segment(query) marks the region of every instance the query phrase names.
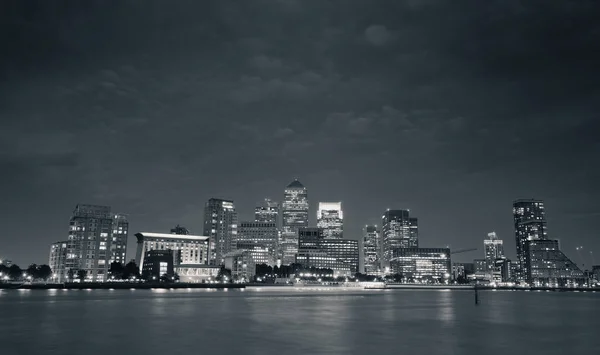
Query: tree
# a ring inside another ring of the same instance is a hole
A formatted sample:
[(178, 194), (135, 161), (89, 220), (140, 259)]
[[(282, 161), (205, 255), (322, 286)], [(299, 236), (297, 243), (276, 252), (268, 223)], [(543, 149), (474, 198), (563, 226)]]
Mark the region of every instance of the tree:
[(42, 265), (40, 265), (37, 270), (38, 278), (42, 279), (45, 281), (47, 281), (52, 275), (52, 271), (50, 267), (48, 265), (44, 264)]
[(114, 262), (110, 264), (109, 274), (111, 278), (118, 279), (123, 279), (124, 274), (125, 272), (125, 268), (122, 263), (118, 262)]
[(79, 282), (84, 282), (87, 276), (87, 271), (82, 269), (81, 269), (77, 271), (77, 278), (81, 281)]
[(8, 271), (8, 276), (13, 280), (21, 278), (22, 276), (23, 271), (22, 270), (18, 265), (14, 264), (12, 265), (11, 265)]
[(73, 281), (75, 277), (75, 273), (74, 269), (69, 269), (67, 273), (67, 280), (72, 282)]
[(38, 266), (35, 264), (31, 264), (26, 270), (27, 277), (31, 277), (31, 279), (37, 279), (38, 277)]
[(216, 278), (217, 281), (231, 281), (232, 277), (231, 276), (231, 270), (227, 269), (223, 266), (221, 266), (221, 267), (218, 274)]
[(130, 262), (126, 264), (124, 270), (123, 275), (123, 279), (129, 279), (133, 277), (136, 278), (141, 278), (139, 271), (139, 269), (135, 261), (130, 261)]

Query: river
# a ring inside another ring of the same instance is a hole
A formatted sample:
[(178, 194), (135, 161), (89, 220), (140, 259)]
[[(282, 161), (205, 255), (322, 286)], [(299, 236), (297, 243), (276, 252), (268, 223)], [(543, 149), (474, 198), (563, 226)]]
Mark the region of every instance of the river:
[(480, 304), (475, 306), (473, 292), (434, 290), (287, 290), (263, 288), (231, 291), (190, 290), (0, 290), (0, 355), (62, 354), (92, 355), (246, 354), (276, 355), (315, 354), (439, 354), (526, 355), (543, 354), (594, 354), (600, 352), (600, 293), (573, 293), (506, 291), (480, 291)]

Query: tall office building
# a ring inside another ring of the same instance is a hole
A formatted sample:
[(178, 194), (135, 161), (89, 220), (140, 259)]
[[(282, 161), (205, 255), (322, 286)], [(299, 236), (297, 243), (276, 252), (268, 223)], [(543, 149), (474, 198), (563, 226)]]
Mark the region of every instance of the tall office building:
[(503, 241), (498, 238), (495, 232), (490, 232), (492, 233), (488, 233), (488, 238), (484, 240), (484, 257), (486, 261), (488, 272), (493, 273), (496, 268), (496, 261), (503, 258), (504, 256)]
[(113, 222), (111, 246), (111, 254), (110, 263), (116, 262), (126, 265), (126, 251), (127, 245), (129, 224), (126, 216), (122, 214), (115, 214), (113, 217)]
[(341, 202), (319, 202), (319, 205), (317, 213), (317, 227), (322, 228), (325, 238), (330, 239), (343, 239), (343, 214)]
[(266, 198), (262, 203), (258, 204), (255, 208), (255, 222), (260, 222), (275, 223), (279, 229), (280, 218), (279, 217), (279, 210), (280, 208), (279, 203)]
[(394, 248), (391, 253), (390, 269), (392, 274), (400, 274), (410, 282), (418, 281), (422, 282), (447, 283), (450, 278), (451, 266), (450, 249), (446, 248)]
[(298, 230), (304, 227), (308, 227), (309, 207), (307, 189), (296, 179), (287, 186), (284, 191), (284, 198), (282, 206), (282, 228), (281, 237), (279, 245), (279, 253), (282, 264), (287, 265), (295, 262), (295, 258), (298, 251)]
[(367, 274), (374, 274), (380, 272), (381, 246), (381, 235), (376, 225), (367, 225), (363, 230), (363, 249), (364, 271)]
[(64, 269), (66, 273), (71, 270), (85, 270), (87, 274), (86, 280), (96, 282), (106, 281), (110, 262), (125, 259), (128, 230), (128, 222), (124, 215), (112, 215), (110, 207), (78, 204), (75, 209), (71, 218), (67, 246), (67, 252)]
[(250, 250), (256, 264), (260, 264), (264, 263), (272, 266), (276, 261), (276, 254), (278, 238), (278, 230), (275, 222), (240, 222), (238, 229), (238, 235), (236, 245), (236, 249), (240, 250)]
[(211, 265), (223, 265), (224, 261), (224, 255), (235, 249), (235, 245), (237, 236), (237, 213), (233, 201), (214, 198), (212, 198), (205, 204), (204, 219), (204, 235), (209, 237), (210, 250), (209, 255)]
[(382, 217), (383, 260), (387, 263), (389, 263), (393, 250), (399, 248), (418, 248), (418, 222), (417, 218), (410, 217), (409, 210), (387, 210)]
[(55, 282), (61, 283), (65, 281), (67, 276), (65, 268), (66, 263), (67, 249), (68, 241), (61, 241), (52, 244), (51, 246), (49, 258), (49, 265), (53, 273), (52, 276), (52, 281)]
[(582, 286), (586, 283), (586, 278), (582, 270), (574, 263), (561, 251), (557, 240), (543, 239), (535, 239), (530, 241), (526, 244), (525, 257), (528, 272), (525, 276), (526, 281), (532, 286), (553, 287), (575, 287)]
[(543, 240), (547, 239), (547, 226), (544, 207), (544, 202), (540, 200), (530, 199), (521, 199), (513, 202), (513, 210), (514, 224), (516, 244), (517, 260), (519, 264), (519, 271), (517, 277), (518, 280), (525, 280), (529, 272), (526, 261), (526, 250), (528, 242), (534, 240)]

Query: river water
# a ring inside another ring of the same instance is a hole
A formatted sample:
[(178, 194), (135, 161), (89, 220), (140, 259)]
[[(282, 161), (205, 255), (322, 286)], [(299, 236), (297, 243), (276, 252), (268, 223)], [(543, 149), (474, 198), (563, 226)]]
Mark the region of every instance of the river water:
[(133, 355), (208, 354), (275, 354), (279, 355), (312, 354), (492, 354), (513, 355), (518, 354), (571, 355), (600, 354), (600, 293), (566, 293), (510, 291), (480, 291), (480, 304), (475, 306), (473, 293), (468, 291), (418, 290), (287, 290), (262, 288), (258, 290), (213, 291), (205, 290), (0, 290), (0, 355), (62, 354), (92, 355), (123, 354)]

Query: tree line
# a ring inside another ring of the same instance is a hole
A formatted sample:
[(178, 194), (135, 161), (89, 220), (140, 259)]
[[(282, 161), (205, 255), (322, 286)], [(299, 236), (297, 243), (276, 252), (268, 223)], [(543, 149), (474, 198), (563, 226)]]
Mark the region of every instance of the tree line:
[(15, 281), (22, 280), (32, 280), (30, 281), (42, 280), (46, 281), (51, 278), (53, 273), (51, 269), (48, 265), (44, 264), (40, 265), (32, 264), (24, 270), (16, 264), (12, 264), (10, 267), (5, 265), (0, 265), (0, 280), (11, 280)]

